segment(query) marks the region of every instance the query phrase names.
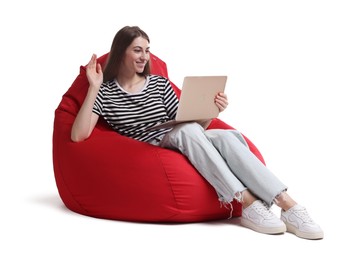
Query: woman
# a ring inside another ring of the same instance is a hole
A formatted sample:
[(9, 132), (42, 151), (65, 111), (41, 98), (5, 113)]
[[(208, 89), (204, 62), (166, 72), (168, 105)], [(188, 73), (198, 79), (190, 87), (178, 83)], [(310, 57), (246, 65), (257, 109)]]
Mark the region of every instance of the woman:
[[(287, 231), (295, 234), (299, 237), (309, 239), (323, 239), (323, 230), (310, 217), (305, 208), (298, 204), (287, 192), (287, 187), (257, 159), (249, 149), (243, 137), (239, 132), (230, 130), (207, 130), (197, 123), (190, 123), (180, 124), (171, 129), (147, 130), (152, 126), (175, 118), (178, 104), (178, 99), (172, 88), (170, 83), (165, 77), (150, 75), (149, 64), (149, 48), (150, 41), (148, 35), (137, 26), (132, 27), (127, 26), (116, 32), (104, 71), (96, 61), (96, 55), (92, 56), (87, 66), (86, 72), (89, 83), (88, 92), (72, 127), (71, 138), (74, 142), (83, 141), (90, 136), (100, 116), (104, 118), (113, 129), (123, 135), (166, 148), (178, 150), (185, 155), (202, 175), (216, 190), (220, 201), (225, 204), (230, 204), (233, 199), (239, 200), (243, 206), (241, 221), (242, 225), (255, 231), (267, 234), (278, 234)], [(221, 113), (228, 105), (225, 93), (218, 93), (214, 101)], [(282, 208), (280, 220), (270, 209), (273, 203)]]

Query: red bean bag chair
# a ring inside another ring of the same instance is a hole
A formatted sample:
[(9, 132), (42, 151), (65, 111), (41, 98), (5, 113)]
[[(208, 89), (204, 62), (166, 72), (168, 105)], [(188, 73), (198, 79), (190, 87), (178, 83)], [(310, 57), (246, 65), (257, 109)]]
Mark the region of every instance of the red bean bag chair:
[[(196, 222), (223, 219), (241, 216), (241, 204), (234, 200), (231, 206), (223, 207), (218, 200), (217, 194), (211, 186), (197, 171), (183, 155), (175, 151), (159, 147), (123, 136), (115, 132), (103, 121), (99, 121), (92, 134), (87, 140), (77, 143), (72, 142), (70, 138), (71, 127), (87, 92), (88, 86), (85, 70), (85, 66), (80, 66), (80, 73), (64, 95), (55, 112), (53, 135), (53, 160), (55, 179), (59, 194), (66, 207), (77, 213), (98, 218), (143, 222)], [(151, 68), (152, 74), (158, 74), (168, 78), (166, 63), (151, 53)], [(232, 127), (218, 119), (214, 119), (209, 128), (233, 129)], [(262, 156), (252, 142), (246, 138), (252, 152), (264, 163)], [(108, 53), (97, 59), (99, 63), (103, 65), (107, 57)], [(178, 96), (181, 90), (172, 84)]]

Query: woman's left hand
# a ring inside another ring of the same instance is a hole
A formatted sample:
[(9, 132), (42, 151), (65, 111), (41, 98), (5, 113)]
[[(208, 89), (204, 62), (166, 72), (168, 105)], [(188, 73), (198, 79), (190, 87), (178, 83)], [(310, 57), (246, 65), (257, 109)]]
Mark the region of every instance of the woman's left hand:
[(224, 111), (227, 107), (228, 105), (228, 101), (227, 96), (226, 94), (221, 92), (222, 93), (218, 93), (215, 97), (215, 103), (219, 109), (219, 113), (220, 112)]

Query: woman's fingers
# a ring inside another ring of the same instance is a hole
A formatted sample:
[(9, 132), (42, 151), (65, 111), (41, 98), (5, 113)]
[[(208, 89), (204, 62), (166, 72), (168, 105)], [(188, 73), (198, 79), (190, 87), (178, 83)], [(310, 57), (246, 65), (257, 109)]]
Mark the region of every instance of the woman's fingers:
[(215, 102), (218, 107), (220, 112), (221, 112), (228, 106), (228, 102), (227, 95), (224, 93), (218, 93), (215, 98)]

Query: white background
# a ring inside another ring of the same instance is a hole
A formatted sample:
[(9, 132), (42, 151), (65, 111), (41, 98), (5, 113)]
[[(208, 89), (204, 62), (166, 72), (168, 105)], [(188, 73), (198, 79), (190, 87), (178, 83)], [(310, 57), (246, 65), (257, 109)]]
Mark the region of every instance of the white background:
[[(341, 172), (341, 132), (342, 42), (341, 38), (342, 10), (338, 1), (323, 0), (253, 1), (148, 1), (103, 1), (37, 1), (1, 1), (0, 8), (0, 71), (1, 75), (0, 194), (1, 219), (0, 224), (0, 259), (238, 259), (284, 259), (300, 257), (322, 259), (328, 254), (334, 259), (341, 258), (341, 251), (333, 244), (340, 240), (341, 226), (340, 184)], [(138, 25), (150, 35), (151, 51), (167, 63), (170, 79), (179, 87), (185, 75), (214, 74), (228, 74), (227, 90), (230, 102), (229, 108), (219, 116), (250, 138), (263, 154), (269, 167), (289, 186), (289, 193), (309, 210), (312, 216), (325, 230), (325, 239), (318, 241), (307, 241), (288, 234), (277, 236), (264, 235), (239, 227), (235, 220), (192, 224), (166, 225), (131, 223), (90, 218), (70, 212), (62, 204), (55, 186), (52, 159), (52, 137), (54, 112), (62, 97), (78, 74), (80, 65), (85, 65), (93, 53), (100, 55), (108, 52), (115, 33), (124, 25)]]

